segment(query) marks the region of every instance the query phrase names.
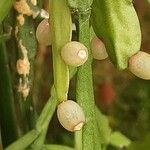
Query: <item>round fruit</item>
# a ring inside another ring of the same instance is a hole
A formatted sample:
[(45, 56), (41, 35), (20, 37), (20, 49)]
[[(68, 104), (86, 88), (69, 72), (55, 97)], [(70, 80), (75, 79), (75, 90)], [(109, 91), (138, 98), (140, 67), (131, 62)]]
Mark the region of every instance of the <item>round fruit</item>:
[(91, 41), (91, 46), (93, 58), (97, 59), (98, 60), (102, 60), (107, 58), (108, 56), (107, 52), (106, 51), (105, 45), (104, 44), (98, 37), (94, 37)]
[(61, 53), (62, 59), (63, 59), (65, 63), (71, 66), (79, 66), (85, 63), (88, 57), (88, 51), (86, 47), (81, 43), (79, 42), (73, 41), (68, 43), (62, 48)]
[(64, 101), (58, 105), (57, 112), (58, 119), (61, 125), (67, 130), (73, 132), (80, 130), (83, 126), (85, 122), (85, 118), (82, 108), (75, 102), (71, 100), (66, 100), (68, 101)]
[(129, 69), (132, 73), (140, 78), (148, 80), (150, 80), (150, 56), (149, 54), (145, 52), (139, 51), (138, 53), (132, 56), (129, 60)]
[(39, 43), (42, 45), (46, 46), (51, 45), (51, 39), (50, 32), (50, 28), (49, 24), (48, 19), (45, 19), (41, 21), (37, 28), (36, 33), (36, 37)]

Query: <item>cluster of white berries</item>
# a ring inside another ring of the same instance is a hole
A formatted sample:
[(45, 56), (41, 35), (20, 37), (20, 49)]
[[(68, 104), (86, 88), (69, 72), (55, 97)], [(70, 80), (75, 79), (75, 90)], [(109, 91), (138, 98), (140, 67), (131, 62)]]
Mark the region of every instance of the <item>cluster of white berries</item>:
[[(75, 102), (71, 100), (66, 100), (68, 101), (64, 101), (58, 105), (57, 114), (59, 120), (62, 126), (66, 129), (72, 132), (76, 131), (81, 129), (85, 122), (85, 117), (82, 108)], [(76, 41), (72, 41), (67, 43), (62, 47), (61, 52), (60, 54), (64, 62), (68, 65), (77, 67), (83, 65), (86, 61), (88, 58), (88, 51), (86, 47), (81, 43)], [(140, 78), (150, 80), (150, 55), (144, 52), (140, 51), (138, 53), (132, 56), (129, 60), (129, 65), (128, 67), (131, 72)], [(46, 46), (51, 45), (50, 29), (48, 19), (44, 19), (37, 27), (36, 36), (39, 43)], [(91, 47), (93, 58), (100, 60), (106, 59), (108, 56), (104, 43), (97, 37), (94, 37), (91, 41)]]
[[(83, 126), (85, 122), (85, 118), (84, 113), (81, 107), (75, 102), (71, 100), (67, 100), (62, 102), (58, 105), (57, 112), (58, 119), (61, 125), (67, 130), (73, 132), (80, 130)], [(68, 65), (77, 67), (85, 63), (88, 57), (88, 51), (86, 47), (81, 43), (79, 42), (73, 41), (68, 43), (62, 47), (60, 55), (61, 55), (63, 61)], [(48, 46), (51, 45), (50, 28), (49, 24), (48, 19), (44, 19), (38, 26), (36, 32), (36, 37), (40, 45)]]

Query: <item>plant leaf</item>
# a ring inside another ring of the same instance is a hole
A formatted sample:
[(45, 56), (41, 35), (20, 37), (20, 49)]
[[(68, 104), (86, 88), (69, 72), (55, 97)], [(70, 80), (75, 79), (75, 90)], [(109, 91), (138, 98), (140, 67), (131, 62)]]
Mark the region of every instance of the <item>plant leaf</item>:
[(116, 131), (117, 132), (113, 132), (111, 135), (110, 140), (110, 144), (116, 147), (117, 147), (121, 148), (129, 145), (131, 141), (129, 140), (131, 139), (129, 139), (121, 133)]
[[(128, 67), (128, 60), (129, 58), (140, 50), (141, 40), (141, 34), (139, 21), (135, 10), (133, 6), (132, 0), (94, 0), (93, 3), (92, 8), (91, 19), (91, 23), (95, 32), (96, 35), (101, 39), (102, 39), (105, 44), (106, 48), (107, 51), (111, 61), (119, 70), (124, 69)], [(127, 13), (124, 12), (129, 12)]]
[(109, 125), (109, 122), (107, 116), (103, 115), (98, 109), (96, 106), (96, 119), (98, 126), (99, 133), (101, 138), (101, 141), (100, 142), (104, 144), (108, 144), (110, 140), (111, 133), (111, 129)]

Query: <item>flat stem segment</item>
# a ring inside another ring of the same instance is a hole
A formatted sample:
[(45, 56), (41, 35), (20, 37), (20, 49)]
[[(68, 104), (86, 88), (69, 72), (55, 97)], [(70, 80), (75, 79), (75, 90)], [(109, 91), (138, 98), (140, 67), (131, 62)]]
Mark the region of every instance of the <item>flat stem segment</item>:
[(66, 0), (51, 0), (49, 1), (50, 11), (50, 20), (52, 40), (52, 45), (53, 61), (54, 79), (54, 86), (56, 90), (57, 98), (58, 96), (58, 101), (61, 102), (68, 99), (67, 98), (67, 97), (69, 85), (69, 69), (62, 59), (60, 53), (61, 53), (61, 49), (65, 44), (71, 40), (71, 35), (72, 31), (71, 27), (72, 27), (70, 10), (68, 8)]

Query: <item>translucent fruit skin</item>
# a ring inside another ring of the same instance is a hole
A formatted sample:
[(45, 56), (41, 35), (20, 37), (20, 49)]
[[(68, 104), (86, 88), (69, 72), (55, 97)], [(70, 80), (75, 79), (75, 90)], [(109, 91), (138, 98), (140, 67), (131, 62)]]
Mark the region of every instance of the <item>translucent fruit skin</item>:
[(138, 77), (143, 79), (150, 80), (150, 54), (149, 54), (145, 52), (139, 51), (138, 53), (132, 56), (129, 60), (129, 69), (132, 73)]
[(108, 54), (107, 54), (105, 46), (103, 42), (97, 37), (93, 37), (93, 39), (91, 41), (91, 46), (93, 58), (98, 60), (102, 60), (107, 58), (108, 56)]
[(37, 28), (36, 33), (36, 37), (39, 43), (42, 45), (46, 46), (51, 45), (51, 39), (50, 32), (50, 28), (49, 24), (48, 19), (45, 19), (41, 21)]
[(62, 59), (63, 59), (65, 63), (71, 66), (79, 66), (85, 63), (88, 58), (88, 51), (86, 47), (81, 43), (79, 42), (73, 41), (68, 43), (62, 48), (61, 53)]
[(85, 118), (82, 108), (75, 102), (71, 100), (66, 100), (68, 101), (65, 101), (59, 104), (57, 109), (57, 113), (58, 119), (60, 123), (65, 129), (69, 131), (74, 132), (81, 129), (85, 122)]

